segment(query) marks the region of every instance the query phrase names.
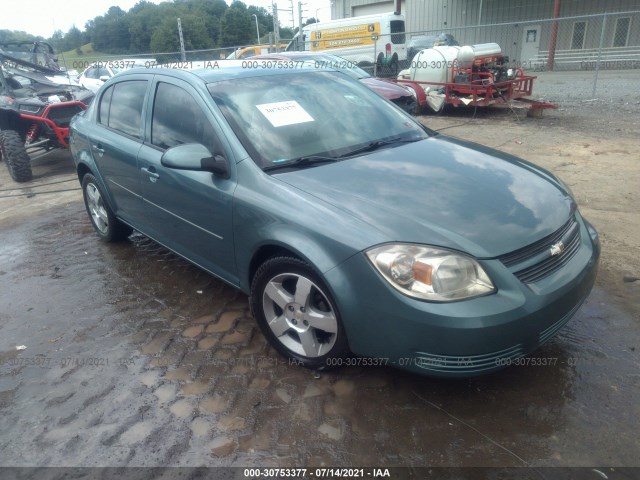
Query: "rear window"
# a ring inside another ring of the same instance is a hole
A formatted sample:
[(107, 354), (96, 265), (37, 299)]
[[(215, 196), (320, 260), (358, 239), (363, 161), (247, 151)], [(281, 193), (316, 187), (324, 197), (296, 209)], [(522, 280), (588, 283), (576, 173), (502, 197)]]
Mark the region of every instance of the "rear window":
[(390, 22), (391, 42), (394, 44), (403, 44), (406, 42), (405, 33), (405, 22), (401, 20), (394, 20)]

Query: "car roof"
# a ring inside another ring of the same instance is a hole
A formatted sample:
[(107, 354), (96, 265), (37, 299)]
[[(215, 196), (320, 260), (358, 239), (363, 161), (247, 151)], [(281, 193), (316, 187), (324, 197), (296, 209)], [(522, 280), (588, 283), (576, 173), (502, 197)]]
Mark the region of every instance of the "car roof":
[[(214, 61), (186, 62), (179, 62), (175, 64), (176, 68), (170, 68), (171, 64), (167, 64), (169, 68), (166, 67), (136, 68), (129, 69), (119, 74), (117, 78), (124, 78), (127, 76), (143, 74), (161, 74), (183, 79), (187, 81), (193, 80), (194, 76), (200, 79), (205, 83), (210, 83), (232, 79), (273, 75), (287, 75), (295, 73), (310, 73), (318, 70), (311, 64), (302, 64), (299, 68), (293, 69), (283, 69), (276, 66), (263, 68), (259, 66), (253, 67), (253, 60), (216, 60)], [(187, 69), (180, 68), (184, 63), (195, 66)], [(322, 70), (335, 70), (329, 68)]]

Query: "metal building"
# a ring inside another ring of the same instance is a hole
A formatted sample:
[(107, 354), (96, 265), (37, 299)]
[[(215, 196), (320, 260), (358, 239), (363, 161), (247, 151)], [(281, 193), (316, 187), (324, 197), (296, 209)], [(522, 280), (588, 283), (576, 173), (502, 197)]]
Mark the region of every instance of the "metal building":
[[(559, 0), (559, 17), (563, 18), (554, 28), (554, 22), (534, 22), (554, 18), (555, 0), (401, 0), (401, 10), (406, 19), (406, 29), (409, 37), (420, 32), (429, 33), (447, 32), (453, 34), (461, 45), (497, 41), (511, 58), (524, 61), (543, 57), (550, 48), (553, 37), (552, 30), (556, 28), (555, 50), (559, 51), (559, 58), (571, 59), (584, 65), (590, 51), (601, 48), (616, 50), (616, 59), (630, 58), (635, 59), (638, 53), (632, 48), (640, 45), (640, 0)], [(332, 19), (392, 11), (396, 9), (397, 1), (361, 0), (332, 0)]]

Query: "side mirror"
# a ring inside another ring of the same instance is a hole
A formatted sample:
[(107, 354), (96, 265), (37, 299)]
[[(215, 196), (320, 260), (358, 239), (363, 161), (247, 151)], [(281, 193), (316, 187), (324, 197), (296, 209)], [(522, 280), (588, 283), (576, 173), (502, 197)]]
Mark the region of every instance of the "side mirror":
[(105, 82), (111, 78), (107, 75), (103, 75), (99, 77), (99, 80), (103, 82)]
[(163, 155), (161, 159), (161, 164), (167, 167), (176, 169), (202, 171), (208, 171), (222, 178), (229, 178), (229, 166), (226, 158), (221, 155), (212, 155), (210, 151), (203, 145), (199, 144), (183, 144), (168, 149)]

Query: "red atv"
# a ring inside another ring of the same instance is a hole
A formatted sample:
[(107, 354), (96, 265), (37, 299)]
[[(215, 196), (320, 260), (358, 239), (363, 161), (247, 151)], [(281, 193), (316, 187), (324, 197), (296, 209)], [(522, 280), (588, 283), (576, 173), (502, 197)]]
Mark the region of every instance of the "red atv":
[(84, 110), (93, 98), (94, 94), (80, 86), (58, 67), (53, 48), (46, 42), (6, 42), (0, 43), (0, 160), (4, 160), (11, 176), (17, 182), (26, 182), (32, 179), (31, 161), (59, 148), (68, 148), (69, 122), (74, 115)]

